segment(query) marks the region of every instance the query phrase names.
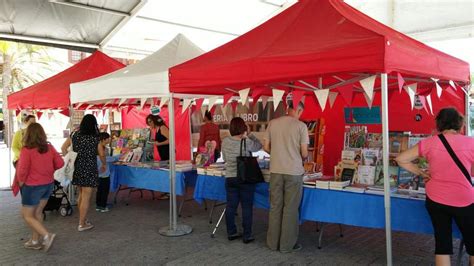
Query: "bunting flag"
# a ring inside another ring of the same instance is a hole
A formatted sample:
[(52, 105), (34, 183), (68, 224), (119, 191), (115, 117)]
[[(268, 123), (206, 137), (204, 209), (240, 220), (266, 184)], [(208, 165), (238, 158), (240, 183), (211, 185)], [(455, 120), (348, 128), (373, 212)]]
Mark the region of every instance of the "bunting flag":
[(48, 120), (52, 120), (51, 119), (54, 115), (54, 113), (53, 112), (49, 112), (47, 113), (48, 119)]
[(295, 108), (297, 107), (299, 103), (302, 99), (305, 93), (305, 92), (300, 90), (296, 90), (292, 92), (292, 97), (293, 95), (292, 99), (293, 105)]
[(429, 107), (431, 115), (434, 115), (433, 110), (431, 98), (431, 95), (427, 95), (426, 97), (426, 101)]
[(130, 98), (127, 102), (127, 104), (134, 104), (136, 100), (135, 98)]
[(426, 96), (420, 95), (418, 95), (420, 101), (425, 111), (429, 114), (430, 114), (430, 113), (427, 106)]
[(211, 97), (207, 100), (209, 101), (208, 105), (208, 109), (210, 112), (212, 108), (218, 99), (218, 97), (216, 96), (212, 96), (214, 97)]
[(330, 108), (332, 108), (338, 95), (338, 93), (334, 91), (330, 91), (332, 92), (329, 92), (329, 96), (328, 96), (329, 98)]
[(264, 110), (268, 102), (269, 96), (263, 95), (261, 96), (262, 102), (262, 110)]
[(268, 88), (261, 86), (259, 86), (252, 89), (252, 98), (254, 103), (257, 103), (259, 98), (264, 94), (267, 89)]
[(37, 110), (36, 115), (38, 119), (39, 121), (41, 117), (42, 117), (43, 113), (43, 112), (38, 111)]
[(237, 101), (232, 101), (231, 104), (232, 109), (235, 114), (236, 110), (238, 103)]
[(246, 88), (248, 89), (244, 89), (239, 91), (239, 95), (241, 99), (243, 105), (246, 105), (248, 99), (249, 91), (250, 93), (250, 88)]
[(102, 116), (105, 117), (106, 111), (106, 109), (103, 109), (102, 112)]
[(160, 100), (160, 104), (159, 106), (161, 110), (163, 106), (169, 101), (169, 97), (162, 97)]
[(339, 93), (342, 97), (346, 103), (346, 104), (350, 106), (352, 104), (353, 94), (353, 84), (347, 84), (337, 89)]
[(408, 94), (410, 98), (411, 106), (412, 111), (414, 107), (414, 105), (415, 96), (417, 89), (417, 83), (415, 83), (408, 85), (404, 86), (404, 88)]
[(141, 98), (140, 101), (140, 105), (139, 110), (143, 110), (143, 108), (147, 100), (147, 98)]
[(440, 98), (442, 94), (443, 89), (441, 89), (443, 88), (439, 85), (438, 80), (436, 80), (435, 83), (437, 91), (437, 95), (439, 99)]
[(76, 103), (75, 109), (79, 110), (79, 108), (84, 104), (82, 103), (78, 103), (77, 105)]
[(329, 93), (329, 89), (321, 89), (319, 90), (315, 90), (314, 92), (317, 99), (322, 110), (324, 111), (328, 97)]
[(20, 111), (22, 110), (18, 109), (16, 110), (15, 111), (15, 115), (17, 116), (22, 112)]
[(397, 73), (398, 84), (399, 88), (399, 93), (401, 93), (402, 92), (403, 86), (405, 83), (405, 81), (400, 73)]
[(446, 92), (450, 94), (454, 97), (459, 100), (461, 100), (461, 97), (457, 95), (457, 93), (449, 86), (445, 89), (445, 93)]
[(365, 94), (363, 94), (369, 108), (370, 110), (372, 107), (373, 102), (373, 98), (371, 99), (369, 98), (367, 94), (363, 93)]
[(152, 99), (152, 103), (154, 106), (158, 106), (158, 98), (157, 97), (153, 97)]
[(65, 116), (70, 117), (70, 110), (68, 109), (63, 109), (65, 110), (61, 110), (60, 113), (61, 114), (63, 114)]
[(127, 99), (128, 98), (124, 98), (120, 99), (119, 104), (118, 102), (118, 107), (120, 107)]
[(129, 112), (135, 107), (133, 105), (129, 105), (127, 108), (127, 114), (129, 114)]
[(182, 112), (180, 113), (184, 113), (188, 108), (191, 104), (192, 103), (192, 99), (186, 98), (184, 100), (183, 98)]
[(196, 104), (196, 110), (197, 110), (201, 111), (204, 100), (204, 98), (199, 98), (201, 99), (197, 99), (195, 100)]
[(231, 98), (233, 97), (234, 93), (227, 93), (229, 94), (225, 94), (223, 97), (223, 105), (224, 107), (227, 106), (228, 103)]
[(463, 89), (465, 88), (461, 86), (458, 87), (466, 94), (464, 95), (468, 95), (468, 94), (467, 90)]
[(376, 75), (374, 75), (372, 76), (359, 81), (364, 90), (365, 94), (369, 97), (369, 99), (373, 100), (374, 88), (375, 81), (376, 77)]
[(453, 80), (449, 80), (449, 85), (456, 91), (457, 90), (456, 85)]
[(278, 106), (282, 99), (285, 92), (284, 90), (272, 89), (273, 101), (274, 112), (278, 107)]

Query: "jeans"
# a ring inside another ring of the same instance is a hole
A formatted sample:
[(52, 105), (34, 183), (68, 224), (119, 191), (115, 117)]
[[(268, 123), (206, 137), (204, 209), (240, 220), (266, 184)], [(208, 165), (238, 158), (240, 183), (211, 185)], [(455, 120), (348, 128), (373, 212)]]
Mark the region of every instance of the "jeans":
[(254, 193), (255, 189), (255, 184), (248, 184), (244, 183), (236, 177), (232, 177), (230, 178), (226, 178), (226, 190), (227, 196), (226, 217), (227, 233), (229, 236), (237, 233), (237, 228), (235, 224), (235, 217), (239, 203), (241, 204), (242, 212), (242, 216), (243, 238), (248, 240), (252, 235), (252, 228), (253, 206)]
[(110, 185), (110, 177), (99, 177), (99, 185), (97, 190), (96, 199), (96, 206), (101, 208), (105, 208), (107, 207), (108, 193), (109, 195)]

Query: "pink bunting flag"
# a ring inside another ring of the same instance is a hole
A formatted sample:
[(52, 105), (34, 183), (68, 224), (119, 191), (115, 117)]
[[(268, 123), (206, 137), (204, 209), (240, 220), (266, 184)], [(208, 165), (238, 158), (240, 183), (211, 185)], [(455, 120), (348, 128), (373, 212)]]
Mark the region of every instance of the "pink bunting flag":
[(129, 114), (130, 112), (134, 107), (133, 105), (129, 105), (127, 109), (127, 112), (125, 113)]
[(353, 94), (353, 86), (352, 84), (348, 84), (343, 86), (337, 89), (340, 94), (343, 98), (347, 105), (351, 105), (352, 104)]
[(398, 84), (399, 88), (399, 93), (401, 93), (403, 89), (403, 87), (405, 83), (405, 81), (400, 73), (397, 73)]
[(227, 105), (229, 101), (234, 95), (234, 93), (227, 93), (229, 94), (225, 94), (223, 97), (223, 105), (224, 107), (227, 106)]
[(429, 110), (428, 109), (426, 100), (426, 96), (418, 95), (420, 101), (423, 107), (428, 114), (430, 114)]
[(37, 111), (36, 114), (38, 118), (39, 121), (41, 117), (42, 117), (43, 113), (44, 112)]
[(49, 121), (54, 115), (54, 113), (50, 112), (48, 112), (47, 114)]
[(204, 100), (204, 98), (200, 98), (202, 99), (196, 99), (196, 110), (199, 110), (200, 111), (202, 107)]
[(302, 99), (305, 93), (305, 92), (300, 90), (296, 90), (292, 92), (292, 95), (293, 107), (297, 108), (295, 107), (297, 107), (299, 103)]

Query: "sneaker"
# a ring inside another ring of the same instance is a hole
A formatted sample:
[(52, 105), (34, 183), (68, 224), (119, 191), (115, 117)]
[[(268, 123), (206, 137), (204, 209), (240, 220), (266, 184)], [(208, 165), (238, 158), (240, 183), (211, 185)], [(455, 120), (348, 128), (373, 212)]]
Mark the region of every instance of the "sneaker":
[(106, 207), (104, 208), (103, 208), (99, 211), (102, 213), (109, 212), (110, 210), (110, 209)]
[(98, 212), (102, 211), (103, 208), (101, 207), (97, 207), (94, 209)]
[(83, 226), (79, 225), (78, 227), (78, 231), (81, 232), (89, 230), (95, 227), (93, 226), (95, 225), (89, 224), (91, 223), (87, 223)]
[(298, 244), (295, 244), (292, 250), (286, 251), (280, 250), (281, 253), (289, 253), (298, 251), (302, 249), (302, 245), (297, 243)]
[(47, 235), (43, 238), (43, 240), (42, 244), (45, 252), (48, 252), (52, 245), (56, 236), (56, 234), (53, 234), (51, 233)]
[(24, 247), (27, 249), (39, 250), (39, 249), (43, 248), (43, 245), (38, 241), (34, 241), (31, 239), (29, 240), (28, 241), (24, 243)]

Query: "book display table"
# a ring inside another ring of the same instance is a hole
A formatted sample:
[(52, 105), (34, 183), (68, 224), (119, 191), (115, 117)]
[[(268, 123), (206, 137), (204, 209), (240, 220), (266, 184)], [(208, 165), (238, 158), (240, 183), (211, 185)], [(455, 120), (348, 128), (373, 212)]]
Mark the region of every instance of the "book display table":
[[(119, 191), (126, 189), (139, 189), (163, 192), (170, 192), (170, 186), (169, 171), (166, 169), (156, 169), (140, 167), (136, 167), (125, 165), (112, 165), (110, 169), (111, 171), (111, 192), (115, 192), (114, 198), (116, 203), (116, 198)], [(180, 211), (185, 200), (186, 188), (195, 186), (197, 175), (196, 170), (183, 172), (176, 171), (176, 194), (184, 197), (181, 202)], [(126, 188), (121, 187), (126, 185)]]

